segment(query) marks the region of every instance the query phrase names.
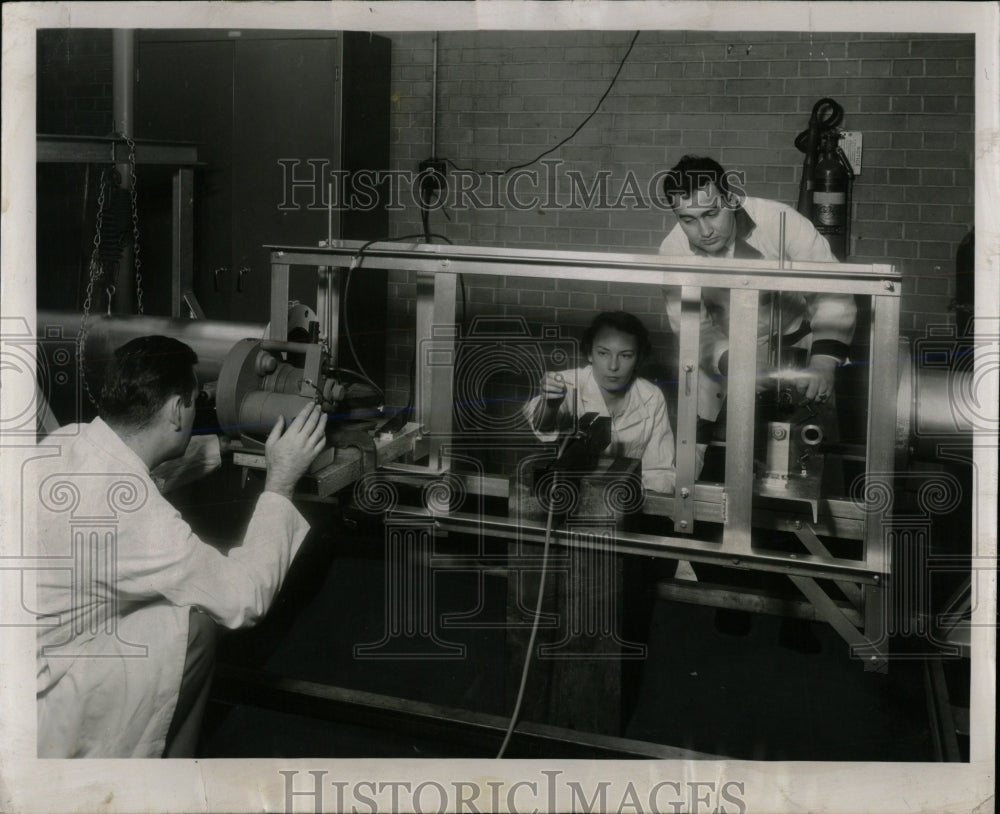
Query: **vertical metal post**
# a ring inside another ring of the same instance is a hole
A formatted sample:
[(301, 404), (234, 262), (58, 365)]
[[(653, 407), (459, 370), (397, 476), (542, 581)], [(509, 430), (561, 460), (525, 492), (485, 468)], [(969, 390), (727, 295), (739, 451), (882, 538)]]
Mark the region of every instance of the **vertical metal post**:
[[(894, 296), (874, 296), (872, 301), (871, 356), (869, 371), (868, 392), (867, 459), (866, 474), (875, 483), (882, 482), (891, 490), (894, 470), (894, 449), (896, 426), (896, 389), (899, 361), (897, 355), (899, 328), (899, 298)], [(884, 531), (886, 523), (890, 522), (891, 512), (871, 511), (865, 513), (864, 558), (867, 566), (873, 570), (888, 573), (891, 565), (888, 547), (888, 536)]]
[(674, 533), (692, 533), (694, 525), (694, 485), (695, 481), (697, 433), (697, 402), (699, 390), (700, 368), (700, 351), (701, 287), (683, 286), (681, 293), (681, 308), (679, 338), (678, 399), (676, 453), (676, 479), (674, 521)]
[(431, 381), (432, 368), (426, 350), (433, 335), (434, 315), (434, 294), (435, 274), (428, 272), (418, 272), (414, 346), (415, 364), (414, 384), (415, 388), (414, 408), (414, 420), (428, 429), (433, 407)]
[(189, 168), (178, 168), (174, 174), (172, 182), (172, 242), (171, 265), (171, 316), (177, 318), (184, 316), (185, 306), (183, 299), (185, 293), (193, 290), (193, 171)]
[[(431, 390), (432, 409), (429, 417), (430, 427), (429, 466), (431, 470), (448, 469), (448, 462), (441, 452), (442, 444), (450, 443), (452, 430), (454, 384), (453, 380), (457, 333), (456, 314), (457, 275), (452, 273), (437, 273), (434, 280), (433, 326), (433, 348), (436, 364), (432, 367)], [(446, 359), (450, 359), (452, 364), (441, 364)]]
[(320, 326), (320, 338), (327, 341), (330, 351), (331, 359), (334, 364), (338, 364), (339, 320), (341, 301), (341, 269), (335, 267), (321, 266), (317, 268), (317, 315)]
[(725, 550), (735, 553), (749, 552), (751, 548), (751, 525), (753, 477), (755, 402), (759, 292), (753, 289), (731, 289), (730, 294), (729, 349), (725, 475), (726, 514), (723, 541)]
[[(121, 135), (134, 137), (134, 83), (135, 61), (135, 29), (114, 29), (113, 33), (112, 92), (114, 129)], [(116, 290), (113, 309), (116, 313), (132, 313), (135, 294), (133, 249), (129, 244), (123, 252), (118, 274), (115, 282)], [(122, 189), (130, 193), (132, 189), (131, 167), (127, 161), (116, 165), (122, 179)], [(112, 153), (118, 155), (118, 143), (112, 143)]]
[(288, 327), (288, 311), (290, 266), (287, 262), (283, 262), (274, 255), (281, 256), (282, 252), (272, 253), (271, 278), (270, 314), (270, 325), (268, 338), (274, 340), (287, 341)]

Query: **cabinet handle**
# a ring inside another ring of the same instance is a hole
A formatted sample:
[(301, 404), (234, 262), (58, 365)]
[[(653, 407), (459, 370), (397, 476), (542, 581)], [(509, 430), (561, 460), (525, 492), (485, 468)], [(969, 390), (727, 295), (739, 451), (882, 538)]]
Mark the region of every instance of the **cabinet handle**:
[(220, 290), (219, 276), (221, 272), (226, 272), (228, 269), (225, 267), (217, 267), (213, 272), (213, 290), (218, 293)]
[(237, 292), (242, 293), (244, 290), (244, 281), (246, 276), (250, 271), (250, 267), (244, 267), (239, 270), (238, 274), (237, 283)]

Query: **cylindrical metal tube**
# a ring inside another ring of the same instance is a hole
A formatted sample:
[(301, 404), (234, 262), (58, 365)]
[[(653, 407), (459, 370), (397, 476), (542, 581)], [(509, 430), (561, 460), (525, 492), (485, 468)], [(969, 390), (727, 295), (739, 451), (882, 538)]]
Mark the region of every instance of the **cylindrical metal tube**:
[(900, 373), (897, 394), (897, 436), (896, 440), (897, 460), (913, 457), (925, 460), (939, 460), (939, 446), (963, 447), (971, 444), (974, 424), (969, 404), (975, 400), (970, 394), (974, 383), (974, 370), (921, 366), (907, 339), (903, 338), (899, 344)]
[[(235, 344), (243, 338), (262, 338), (265, 334), (265, 324), (242, 323), (213, 320), (194, 320), (154, 316), (114, 315), (110, 316), (91, 316), (86, 323), (87, 336), (85, 352), (88, 368), (98, 375), (115, 349), (136, 337), (155, 334), (170, 336), (188, 344), (198, 356), (196, 372), (201, 382), (217, 380), (224, 358)], [(50, 343), (56, 336), (73, 343), (79, 332), (81, 323), (80, 314), (72, 312), (38, 311), (35, 336)]]
[(273, 393), (262, 391), (255, 391), (246, 395), (239, 407), (239, 428), (241, 432), (251, 435), (267, 435), (279, 416), (284, 416), (287, 426), (310, 400), (302, 396), (282, 393)]

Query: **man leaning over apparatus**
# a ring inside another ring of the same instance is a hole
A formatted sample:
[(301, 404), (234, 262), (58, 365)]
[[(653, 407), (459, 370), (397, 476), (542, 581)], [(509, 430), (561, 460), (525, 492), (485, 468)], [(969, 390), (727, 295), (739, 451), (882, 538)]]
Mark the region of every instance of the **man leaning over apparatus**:
[[(664, 192), (678, 223), (661, 243), (659, 254), (680, 257), (696, 256), (743, 259), (779, 259), (782, 253), (780, 222), (784, 214), (784, 257), (789, 260), (837, 263), (825, 238), (817, 232), (811, 221), (781, 202), (747, 196), (731, 182), (735, 178), (710, 157), (685, 156), (665, 175)], [(847, 362), (858, 310), (851, 294), (781, 292), (779, 304), (783, 347), (798, 347), (808, 351), (808, 363), (791, 378), (804, 403), (828, 401), (833, 395), (835, 368)], [(702, 291), (698, 416), (703, 421), (716, 422), (725, 400), (729, 344), (729, 290), (706, 287)], [(760, 301), (758, 331), (758, 370), (765, 370), (770, 327), (770, 297), (764, 293)], [(667, 310), (672, 332), (679, 334), (681, 305), (679, 287), (667, 291)]]
[(293, 487), (325, 444), (325, 416), (316, 405), (308, 405), (287, 425), (279, 418), (266, 441), (267, 477), (242, 541), (226, 554), (203, 542), (160, 493), (165, 479), (206, 473), (222, 464), (217, 436), (201, 437), (189, 446), (198, 391), (195, 354), (187, 345), (166, 336), (137, 337), (114, 352), (101, 392), (99, 416), (88, 424), (64, 426), (45, 439), (42, 446), (56, 453), (41, 460), (36, 479), (38, 502), (35, 533), (41, 558), (65, 558), (68, 567), (38, 571), (37, 721), (38, 757), (193, 757), (211, 676), (216, 623), (230, 629), (252, 624), (268, 610), (309, 527), (291, 501)]

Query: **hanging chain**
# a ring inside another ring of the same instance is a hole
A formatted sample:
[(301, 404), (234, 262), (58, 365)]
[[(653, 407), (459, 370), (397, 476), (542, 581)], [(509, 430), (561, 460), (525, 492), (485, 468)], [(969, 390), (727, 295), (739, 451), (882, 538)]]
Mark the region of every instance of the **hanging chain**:
[[(92, 405), (99, 410), (99, 403), (90, 388), (86, 373), (85, 347), (88, 330), (88, 322), (92, 309), (95, 284), (104, 276), (104, 265), (100, 257), (101, 241), (105, 211), (108, 168), (102, 171), (99, 191), (93, 248), (89, 264), (89, 274), (80, 328), (77, 338), (76, 359), (80, 378), (87, 396)], [(143, 293), (141, 267), (135, 148), (135, 141), (125, 134), (114, 133), (112, 139), (124, 139), (129, 149), (128, 159), (131, 183), (131, 213), (136, 290), (137, 314), (143, 314)], [(117, 288), (112, 279), (106, 287), (108, 302), (108, 313), (110, 316), (113, 297)], [(115, 172), (112, 166), (110, 171)]]
[(107, 170), (103, 170), (100, 178), (94, 245), (89, 264), (89, 275), (80, 328), (77, 339), (76, 357), (79, 376), (89, 400), (95, 408), (99, 408), (98, 402), (90, 389), (86, 374), (85, 359), (85, 346), (87, 335), (87, 323), (91, 312), (94, 288), (96, 283), (103, 275), (103, 267), (99, 257), (105, 201), (105, 181)]
[(135, 148), (135, 143), (128, 135), (122, 135), (129, 148), (129, 162), (131, 178), (131, 214), (133, 229), (133, 252), (136, 286), (137, 311), (138, 315), (143, 315), (143, 296), (140, 253), (139, 224), (137, 201), (137, 186)]

